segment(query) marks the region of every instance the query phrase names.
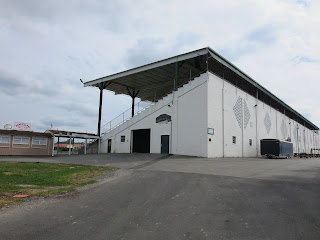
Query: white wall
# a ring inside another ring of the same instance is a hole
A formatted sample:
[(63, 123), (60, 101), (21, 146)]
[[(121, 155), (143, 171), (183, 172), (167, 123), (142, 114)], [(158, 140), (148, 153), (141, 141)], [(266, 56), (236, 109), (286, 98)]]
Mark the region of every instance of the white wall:
[[(214, 141), (209, 142), (208, 156), (213, 157), (251, 157), (256, 156), (257, 152), (256, 141), (256, 107), (255, 109), (256, 101), (257, 100), (246, 93), (240, 90), (230, 83), (211, 73), (209, 73), (208, 92), (208, 126), (215, 129), (215, 134), (213, 137)], [(249, 145), (249, 139), (252, 139), (252, 146)], [(233, 137), (236, 137), (236, 143), (233, 143)]]
[[(132, 140), (132, 130), (143, 129), (151, 129), (151, 140), (150, 153), (161, 153), (161, 135), (170, 135), (170, 153), (206, 157), (254, 157), (260, 154), (260, 139), (269, 138), (286, 139), (290, 136), (296, 153), (305, 152), (310, 153), (311, 148), (320, 148), (319, 134), (315, 133), (266, 104), (236, 87), (230, 83), (211, 73), (205, 73), (160, 100), (154, 105), (140, 113), (102, 137), (101, 152), (107, 152), (107, 139), (112, 139), (112, 153), (131, 153)], [(156, 123), (156, 117), (162, 114), (169, 114), (172, 118), (172, 122), (165, 124)], [(214, 128), (214, 135), (208, 135), (207, 128)], [(124, 144), (120, 142), (121, 136), (125, 136), (126, 140)], [(232, 142), (234, 135), (237, 143)], [(248, 145), (251, 138), (252, 146)], [(297, 127), (298, 129), (298, 142), (297, 139)]]
[[(303, 152), (310, 153), (311, 148), (318, 148), (319, 144), (316, 140), (319, 139), (319, 135), (286, 116), (285, 114), (278, 111), (265, 103), (246, 93), (230, 83), (209, 72), (208, 89), (208, 126), (215, 129), (214, 141), (208, 144), (208, 157), (252, 157), (260, 155), (260, 139), (269, 138), (286, 139), (290, 136), (294, 147), (294, 152), (298, 153)], [(239, 125), (234, 109), (237, 104), (237, 101), (241, 101), (241, 106), (238, 110), (241, 116)], [(245, 112), (249, 112), (250, 118), (245, 122), (246, 116)], [(236, 136), (236, 144), (232, 143), (232, 136)], [(252, 146), (249, 146), (249, 139), (252, 139)], [(297, 129), (298, 127), (298, 143), (296, 139)]]
[[(135, 116), (131, 119), (102, 137), (101, 152), (107, 153), (107, 140), (112, 138), (112, 144), (111, 153), (131, 153), (131, 146), (132, 130), (143, 129), (151, 129), (150, 153), (161, 153), (161, 135), (170, 135), (170, 153), (197, 156), (207, 157), (207, 147), (206, 143), (207, 127), (207, 81), (208, 75), (205, 73), (186, 84), (177, 91), (172, 93), (160, 100), (154, 105)], [(156, 117), (162, 114), (169, 114), (172, 118), (172, 122), (165, 124), (156, 123)], [(127, 142), (121, 143), (121, 136), (125, 136)], [(171, 130), (171, 123), (172, 125), (172, 133)]]
[[(148, 116), (142, 119), (129, 127), (122, 130), (118, 132), (110, 138), (112, 139), (112, 146), (111, 153), (131, 153), (131, 146), (132, 130), (143, 129), (151, 129), (150, 134), (150, 153), (161, 153), (161, 135), (170, 135), (171, 129), (171, 122), (160, 124), (156, 123), (156, 119), (159, 115), (164, 114), (172, 115), (172, 110), (167, 106), (162, 107), (164, 108), (159, 109)], [(107, 140), (106, 138), (103, 145), (103, 149), (101, 149), (101, 152), (107, 152)], [(121, 136), (125, 136), (125, 142), (121, 142)]]
[(178, 130), (174, 136), (175, 148), (174, 154), (181, 154), (186, 155), (208, 157), (207, 144), (207, 125), (208, 127), (207, 118), (207, 80), (206, 82), (207, 75), (203, 75), (202, 83), (197, 86), (190, 91), (184, 93), (178, 96), (176, 104), (177, 109), (177, 113), (175, 116), (173, 128)]
[[(224, 135), (223, 128), (223, 89), (223, 82), (218, 79), (214, 79), (212, 78), (219, 78), (209, 73), (209, 77), (207, 94), (208, 98), (208, 128), (214, 128), (214, 135), (207, 135), (208, 143), (208, 157), (219, 157), (223, 156), (223, 133)], [(208, 141), (211, 137), (211, 142)]]

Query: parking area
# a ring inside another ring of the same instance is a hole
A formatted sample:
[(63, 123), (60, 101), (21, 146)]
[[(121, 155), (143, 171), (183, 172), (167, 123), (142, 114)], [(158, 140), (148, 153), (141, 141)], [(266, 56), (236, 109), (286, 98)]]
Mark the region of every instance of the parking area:
[(102, 179), (100, 183), (83, 190), (76, 195), (34, 200), (15, 207), (0, 210), (0, 229), (1, 239), (119, 239), (239, 239), (247, 240), (268, 239), (320, 239), (320, 158), (302, 159), (298, 158), (286, 159), (242, 158), (211, 159), (151, 154), (101, 154), (82, 156), (61, 156), (52, 158), (30, 157), (1, 158), (0, 161), (71, 162), (75, 163), (122, 167), (121, 174), (107, 179)]
[(30, 157), (26, 156), (22, 157), (0, 157), (0, 161), (29, 162), (69, 163), (90, 165), (99, 166), (109, 166), (118, 167), (122, 169), (130, 169), (156, 171), (179, 172), (215, 175), (262, 179), (310, 182), (318, 182), (320, 178), (320, 158), (302, 158), (296, 157), (288, 159), (269, 159), (264, 157), (256, 158), (205, 158), (177, 155), (155, 154), (133, 153), (135, 154), (101, 154), (79, 155), (63, 155), (51, 157)]

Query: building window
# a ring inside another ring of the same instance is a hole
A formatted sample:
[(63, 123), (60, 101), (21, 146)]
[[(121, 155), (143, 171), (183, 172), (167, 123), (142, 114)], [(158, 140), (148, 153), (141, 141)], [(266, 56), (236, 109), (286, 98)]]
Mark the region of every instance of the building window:
[(236, 136), (233, 136), (232, 139), (233, 144), (236, 144)]
[(33, 137), (32, 140), (32, 144), (35, 145), (47, 145), (47, 138), (43, 137)]
[(7, 144), (11, 143), (10, 142), (10, 136), (2, 135), (0, 135), (0, 143)]
[(30, 140), (30, 139), (29, 137), (19, 136), (14, 136), (13, 141), (14, 144), (29, 144)]
[(249, 139), (249, 146), (252, 146), (252, 139)]
[(125, 142), (125, 136), (121, 136), (121, 142)]

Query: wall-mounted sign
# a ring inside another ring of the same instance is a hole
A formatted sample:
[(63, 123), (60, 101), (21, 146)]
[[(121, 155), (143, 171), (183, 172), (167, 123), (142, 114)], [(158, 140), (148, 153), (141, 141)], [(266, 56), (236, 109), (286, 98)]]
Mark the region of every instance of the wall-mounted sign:
[(31, 124), (29, 123), (15, 122), (14, 125), (14, 130), (29, 131), (31, 131)]
[(166, 114), (163, 114), (159, 115), (156, 119), (156, 123), (166, 122), (170, 122), (171, 120), (171, 116)]
[(214, 129), (212, 128), (208, 128), (207, 133), (210, 135), (214, 135)]

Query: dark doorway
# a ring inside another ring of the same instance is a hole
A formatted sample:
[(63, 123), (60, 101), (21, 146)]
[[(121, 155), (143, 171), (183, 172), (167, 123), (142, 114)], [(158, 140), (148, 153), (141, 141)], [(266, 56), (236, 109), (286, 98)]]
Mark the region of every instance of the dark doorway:
[(161, 153), (169, 154), (169, 135), (161, 135)]
[(132, 152), (143, 153), (150, 153), (150, 129), (141, 129), (139, 130), (133, 130), (133, 143)]
[(108, 151), (106, 152), (111, 153), (111, 143), (112, 139), (108, 139)]

